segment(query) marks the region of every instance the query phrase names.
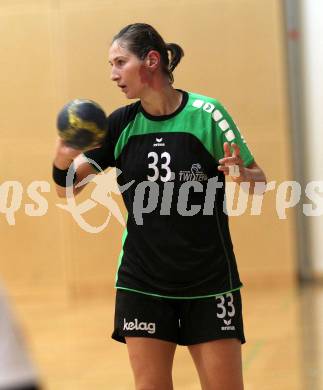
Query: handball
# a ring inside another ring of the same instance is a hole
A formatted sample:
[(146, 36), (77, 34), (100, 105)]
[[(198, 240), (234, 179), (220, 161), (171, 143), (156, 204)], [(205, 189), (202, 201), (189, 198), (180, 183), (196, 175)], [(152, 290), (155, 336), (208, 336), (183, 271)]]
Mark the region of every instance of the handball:
[(75, 99), (65, 105), (58, 114), (57, 121), (57, 126), (59, 135), (67, 146), (77, 149), (84, 149), (98, 146), (102, 143), (107, 131), (107, 121), (105, 112), (97, 103), (91, 100), (81, 99)]

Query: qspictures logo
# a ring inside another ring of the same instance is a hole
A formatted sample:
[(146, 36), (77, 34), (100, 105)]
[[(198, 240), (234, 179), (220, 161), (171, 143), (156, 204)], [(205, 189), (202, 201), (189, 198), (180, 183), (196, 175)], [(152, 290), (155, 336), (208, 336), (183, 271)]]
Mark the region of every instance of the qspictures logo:
[[(101, 174), (88, 176), (76, 185), (76, 188), (82, 187), (90, 182), (97, 184), (91, 193), (90, 198), (79, 204), (77, 204), (73, 191), (73, 187), (72, 185), (74, 178), (74, 167), (70, 165), (66, 180), (68, 186), (66, 190), (67, 200), (67, 204), (57, 204), (56, 206), (70, 213), (74, 219), (83, 230), (90, 233), (98, 233), (105, 229), (109, 223), (112, 215), (116, 218), (121, 225), (125, 227), (125, 222), (121, 211), (116, 200), (113, 199), (112, 194), (120, 195), (130, 187), (134, 182), (134, 180), (123, 186), (117, 186), (117, 178), (121, 173), (121, 171), (117, 169), (115, 170), (111, 169), (105, 173), (104, 173), (99, 165), (92, 159), (86, 159), (86, 163), (91, 163)], [(90, 225), (82, 215), (97, 206), (99, 204), (103, 206), (107, 209), (107, 216), (105, 220), (101, 225), (97, 226)]]
[[(210, 215), (214, 212), (216, 192), (223, 187), (223, 183), (218, 181), (217, 177), (210, 178), (204, 183), (206, 187), (204, 199), (204, 203), (199, 205), (190, 204), (189, 197), (192, 192), (202, 192), (203, 188), (202, 183), (197, 180), (182, 181), (177, 197), (173, 197), (174, 182), (165, 182), (163, 190), (156, 182), (148, 180), (135, 184), (134, 180), (122, 186), (117, 186), (117, 179), (122, 171), (113, 168), (104, 173), (95, 161), (87, 160), (97, 168), (99, 174), (89, 176), (76, 185), (79, 187), (91, 182), (95, 185), (86, 200), (78, 203), (74, 195), (72, 187), (67, 187), (67, 197), (64, 203), (58, 203), (51, 206), (62, 209), (70, 214), (80, 228), (89, 233), (98, 233), (106, 228), (113, 216), (122, 226), (125, 226), (124, 218), (115, 198), (131, 188), (133, 195), (133, 215), (137, 225), (143, 225), (143, 216), (156, 210), (160, 199), (163, 206), (160, 211), (161, 215), (170, 215), (172, 197), (176, 200), (176, 209), (179, 215), (186, 216), (192, 216), (197, 214)], [(255, 216), (261, 215), (263, 205), (264, 195), (271, 191), (275, 192), (275, 210), (279, 219), (287, 219), (286, 211), (298, 205), (306, 217), (323, 217), (323, 181), (310, 181), (303, 190), (297, 181), (287, 181), (280, 183), (273, 181), (266, 184), (257, 182), (254, 193), (251, 197), (250, 215)], [(19, 181), (11, 180), (0, 183), (0, 218), (4, 217), (9, 226), (16, 226), (16, 213), (23, 208), (26, 215), (33, 218), (45, 216), (49, 209), (49, 203), (44, 194), (55, 191), (54, 184), (44, 181), (33, 181), (25, 189)], [(229, 181), (226, 185), (226, 198), (223, 204), (223, 211), (229, 216), (239, 216), (247, 213), (249, 201), (249, 183), (243, 183), (239, 185)], [(102, 223), (98, 226), (94, 226), (87, 221), (86, 214), (99, 205), (103, 206), (107, 214), (102, 213)], [(202, 167), (194, 163), (190, 170), (193, 179), (204, 179)], [(74, 169), (69, 169), (67, 177), (67, 184), (72, 183), (74, 178)], [(24, 205), (22, 200), (25, 192), (30, 199)], [(300, 204), (301, 196), (306, 199), (304, 203)]]

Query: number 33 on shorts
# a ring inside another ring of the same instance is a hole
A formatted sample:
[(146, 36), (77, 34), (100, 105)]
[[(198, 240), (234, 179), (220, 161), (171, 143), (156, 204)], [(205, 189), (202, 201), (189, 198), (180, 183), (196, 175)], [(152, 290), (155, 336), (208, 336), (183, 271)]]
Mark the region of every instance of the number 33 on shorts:
[(234, 317), (236, 311), (234, 306), (233, 299), (233, 294), (231, 293), (227, 293), (219, 296), (216, 296), (215, 299), (217, 303), (217, 316), (219, 319), (223, 319), (227, 316), (231, 318)]

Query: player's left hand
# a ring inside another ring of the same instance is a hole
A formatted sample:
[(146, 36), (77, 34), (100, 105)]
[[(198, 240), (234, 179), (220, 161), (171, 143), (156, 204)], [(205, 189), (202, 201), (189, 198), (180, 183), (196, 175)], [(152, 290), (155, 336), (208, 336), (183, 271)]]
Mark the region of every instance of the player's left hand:
[(231, 152), (230, 144), (226, 141), (223, 146), (224, 150), (224, 158), (219, 160), (220, 165), (218, 166), (218, 170), (223, 172), (225, 176), (230, 176), (234, 182), (240, 183), (240, 182), (244, 181), (245, 172), (245, 168), (243, 164), (243, 161), (240, 156), (240, 149), (238, 145), (234, 143), (231, 144), (233, 151)]

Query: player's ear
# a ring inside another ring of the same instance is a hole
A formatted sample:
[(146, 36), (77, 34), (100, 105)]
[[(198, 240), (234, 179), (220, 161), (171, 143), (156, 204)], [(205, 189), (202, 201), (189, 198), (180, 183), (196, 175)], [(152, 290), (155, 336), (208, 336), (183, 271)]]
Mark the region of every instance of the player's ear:
[(160, 54), (158, 51), (152, 50), (147, 54), (145, 63), (148, 69), (152, 71), (156, 70), (159, 67), (160, 63)]

